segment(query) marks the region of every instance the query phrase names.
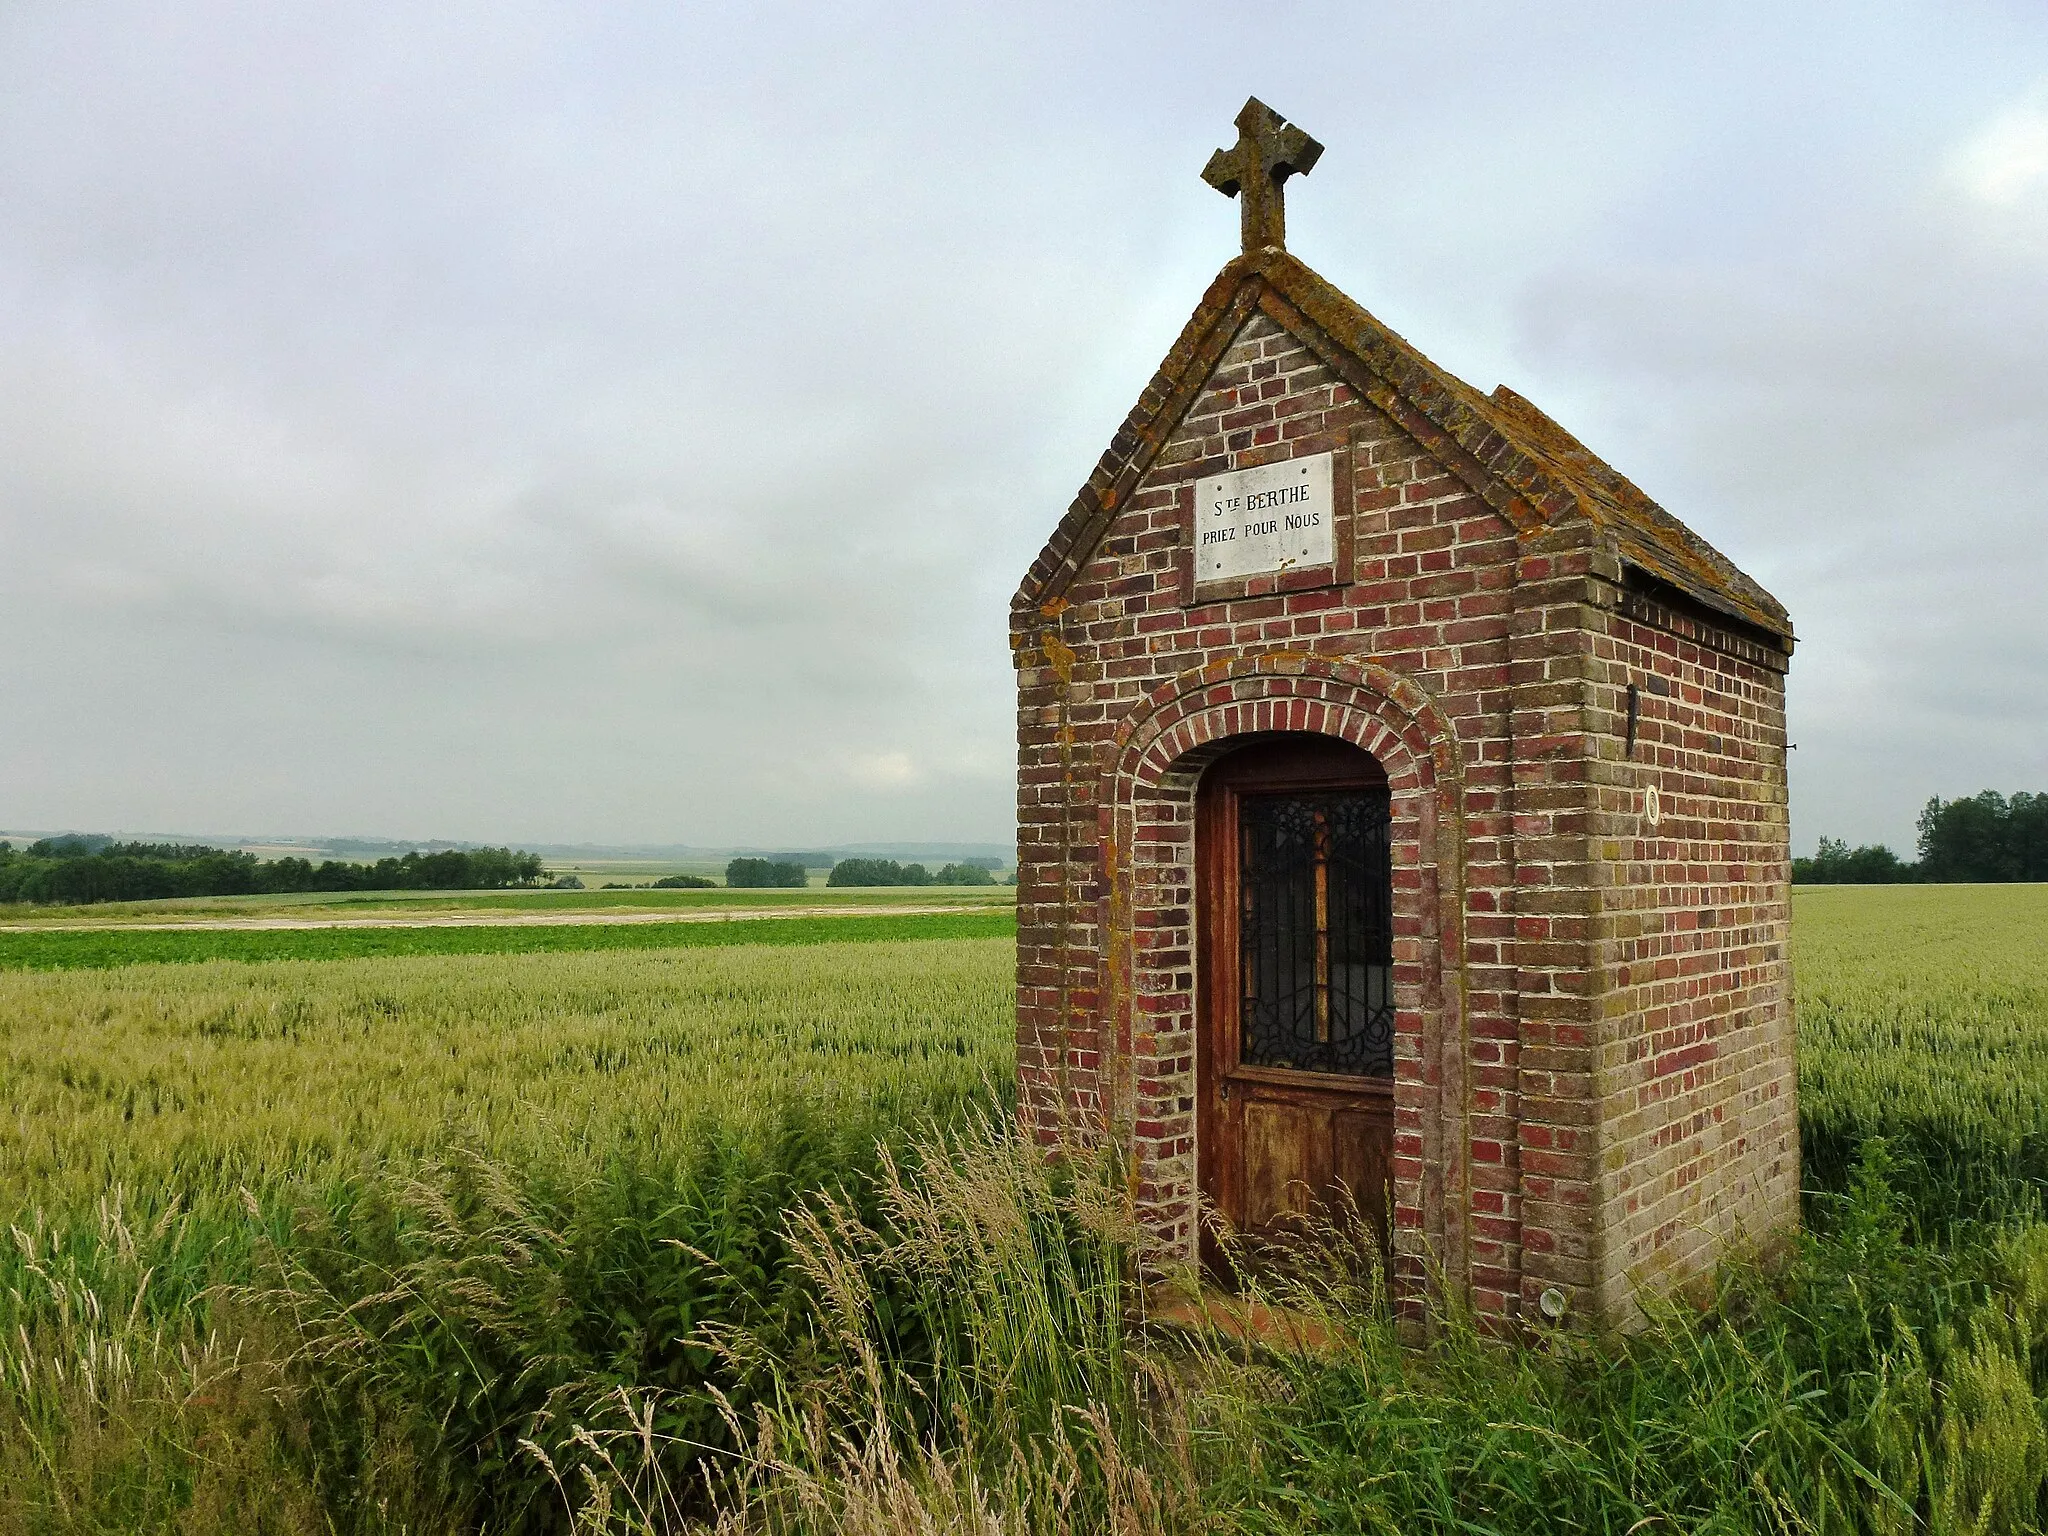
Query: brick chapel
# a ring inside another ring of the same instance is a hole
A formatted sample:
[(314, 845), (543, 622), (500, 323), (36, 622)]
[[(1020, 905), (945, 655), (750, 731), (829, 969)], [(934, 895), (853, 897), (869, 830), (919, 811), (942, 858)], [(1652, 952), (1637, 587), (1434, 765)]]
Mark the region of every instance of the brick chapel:
[(1778, 601), (1535, 406), (1504, 386), (1484, 395), (1435, 365), (1284, 249), (1283, 182), (1313, 166), (1322, 146), (1253, 99), (1204, 178), (1240, 203), (1244, 251), (1223, 268), (1022, 583), (1010, 621), (1019, 692), (1019, 1066), (1021, 1111), (1048, 1137), (1081, 1122), (1120, 1139), (1159, 1265), (1202, 1259), (1209, 1221), (1254, 1233), (1347, 1200), (1385, 1234), (1398, 1296), (1438, 1281), (1485, 1314), (1626, 1326), (1640, 1296), (1702, 1277), (1729, 1246), (1759, 1243), (1797, 1222), (1798, 1154), (1790, 977), (1785, 693), (1793, 627)]

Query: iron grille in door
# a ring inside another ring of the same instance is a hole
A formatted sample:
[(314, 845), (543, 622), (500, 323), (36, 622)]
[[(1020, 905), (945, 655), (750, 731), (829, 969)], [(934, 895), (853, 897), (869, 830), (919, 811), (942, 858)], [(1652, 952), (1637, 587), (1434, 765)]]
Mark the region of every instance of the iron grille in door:
[(1384, 793), (1348, 790), (1247, 796), (1240, 799), (1240, 1055), (1246, 1065), (1368, 1076), (1391, 1076), (1393, 1035), (1391, 885), (1388, 800)]

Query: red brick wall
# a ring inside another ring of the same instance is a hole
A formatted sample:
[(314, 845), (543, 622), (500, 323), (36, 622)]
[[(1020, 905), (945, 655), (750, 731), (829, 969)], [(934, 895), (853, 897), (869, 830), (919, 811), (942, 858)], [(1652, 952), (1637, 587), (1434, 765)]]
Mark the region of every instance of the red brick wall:
[[(1788, 971), (1789, 880), (1783, 679), (1767, 654), (1688, 612), (1682, 600), (1625, 592), (1593, 640), (1598, 673), (1625, 745), (1603, 756), (1599, 837), (1609, 890), (1597, 936), (1606, 1033), (1600, 1068), (1607, 1112), (1599, 1219), (1609, 1235), (1603, 1306), (1617, 1312), (1634, 1286), (1698, 1274), (1728, 1242), (1759, 1239), (1796, 1221), (1798, 1185), (1795, 1042)], [(1639, 722), (1633, 753), (1625, 747), (1628, 684), (1638, 688)], [(1647, 811), (1652, 786), (1659, 806), (1654, 826)]]
[[(1737, 692), (1754, 719), (1746, 804), (1777, 811), (1743, 820), (1742, 854), (1719, 862), (1768, 869), (1744, 887), (1776, 902), (1777, 934), (1741, 949), (1751, 982), (1712, 992), (1755, 1013), (1742, 1043), (1707, 1080), (1673, 1093), (1640, 1075), (1681, 1058), (1633, 1045), (1652, 1017), (1713, 1034), (1712, 1003), (1645, 990), (1633, 925), (1691, 898), (1626, 887), (1643, 853), (1618, 854), (1629, 774), (1641, 771), (1616, 738), (1615, 681), (1628, 666), (1684, 689), (1680, 651), (1647, 610), (1624, 617), (1620, 564), (1583, 520), (1517, 531), (1460, 476), (1345, 382), (1343, 357), (1267, 290), (1183, 418), (1091, 549), (1054, 575), (1052, 600), (1017, 611), (1012, 634), (1019, 674), (1019, 1074), (1024, 1109), (1047, 1136), (1073, 1118), (1130, 1138), (1146, 1217), (1166, 1259), (1192, 1257), (1195, 1225), (1193, 792), (1201, 770), (1231, 735), (1278, 728), (1339, 734), (1375, 753), (1390, 772), (1396, 821), (1396, 1247), (1407, 1283), (1419, 1284), (1426, 1257), (1483, 1310), (1521, 1314), (1545, 1286), (1561, 1287), (1583, 1312), (1614, 1313), (1618, 1268), (1656, 1255), (1660, 1274), (1696, 1266), (1706, 1251), (1672, 1226), (1689, 1190), (1734, 1189), (1755, 1159), (1693, 1121), (1739, 1091), (1747, 1146), (1780, 1148), (1790, 1125), (1791, 1081), (1772, 1076), (1782, 1051), (1783, 783), (1779, 676), (1752, 662)], [(1338, 569), (1194, 590), (1188, 553), (1196, 478), (1324, 450), (1338, 453)], [(1674, 782), (1720, 783), (1721, 760), (1672, 735)], [(1697, 682), (1692, 733), (1725, 743), (1736, 733), (1714, 723), (1734, 695)], [(1617, 1173), (1611, 1150), (1655, 1143), (1655, 1157)], [(1766, 1217), (1778, 1207), (1729, 1194), (1721, 1203)], [(1723, 907), (1749, 914), (1751, 897), (1724, 893)], [(1766, 929), (1761, 915), (1716, 931)], [(1714, 827), (1740, 819), (1715, 803)]]

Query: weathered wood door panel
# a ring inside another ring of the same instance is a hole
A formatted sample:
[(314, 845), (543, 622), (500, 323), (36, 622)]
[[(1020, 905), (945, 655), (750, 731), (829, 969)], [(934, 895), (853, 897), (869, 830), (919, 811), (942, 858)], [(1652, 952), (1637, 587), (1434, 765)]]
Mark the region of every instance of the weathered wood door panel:
[(1266, 1230), (1285, 1218), (1306, 1215), (1311, 1209), (1310, 1193), (1328, 1184), (1330, 1114), (1320, 1107), (1259, 1100), (1246, 1096), (1241, 1109), (1243, 1174), (1241, 1225)]
[(1257, 737), (1222, 759), (1205, 775), (1198, 803), (1197, 845), (1201, 1012), (1197, 1061), (1200, 1176), (1204, 1193), (1232, 1226), (1257, 1237), (1280, 1238), (1307, 1219), (1363, 1217), (1386, 1235), (1392, 1154), (1391, 866), (1386, 777), (1369, 754), (1328, 737)]

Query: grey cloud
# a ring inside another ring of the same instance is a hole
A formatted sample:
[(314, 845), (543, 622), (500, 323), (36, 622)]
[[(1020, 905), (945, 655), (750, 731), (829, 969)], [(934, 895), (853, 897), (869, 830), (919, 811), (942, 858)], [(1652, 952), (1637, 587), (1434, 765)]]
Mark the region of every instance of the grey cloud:
[(1539, 366), (1575, 375), (1587, 420), (1576, 423), (1774, 589), (1796, 614), (1803, 639), (1793, 678), (1800, 831), (1907, 843), (1913, 814), (1927, 797), (2048, 781), (2048, 603), (2041, 598), (2048, 477), (2048, 239), (2048, 175), (1994, 209), (1951, 173), (1979, 141), (1981, 130), (1923, 144), (1883, 202), (1851, 197), (1812, 211), (1826, 225), (1771, 258), (1727, 266), (1695, 258), (1583, 266), (1552, 275), (1528, 293), (1523, 345)]
[(1796, 828), (1905, 842), (1918, 799), (1992, 784), (2043, 787), (2037, 547), (2048, 202), (2031, 165), (2048, 26), (2033, 8), (1466, 6), (1448, 18), (1395, 6), (1201, 7), (249, 7), (21, 4), (0, 12), (0, 685), (0, 820), (33, 824), (696, 842), (1004, 837), (1011, 813), (1007, 595), (1235, 239), (1235, 216), (1195, 175), (1249, 88), (1309, 126), (1331, 150), (1291, 202), (1292, 245), (1455, 371), (1535, 397), (1787, 599), (1798, 618)]

